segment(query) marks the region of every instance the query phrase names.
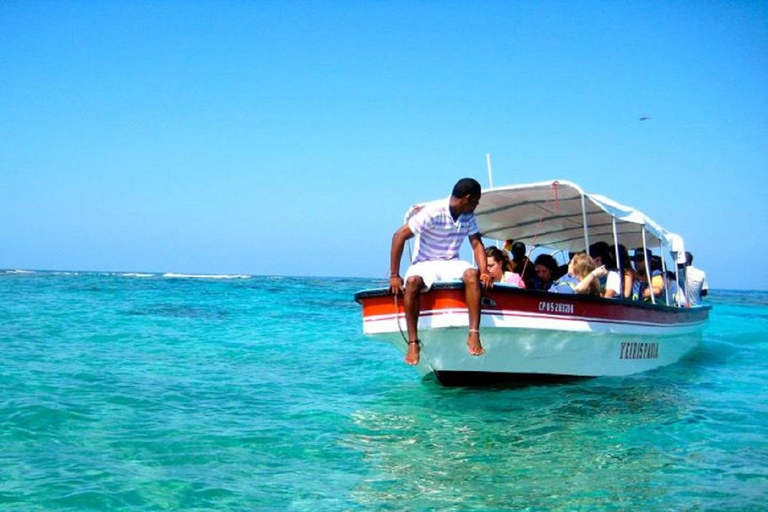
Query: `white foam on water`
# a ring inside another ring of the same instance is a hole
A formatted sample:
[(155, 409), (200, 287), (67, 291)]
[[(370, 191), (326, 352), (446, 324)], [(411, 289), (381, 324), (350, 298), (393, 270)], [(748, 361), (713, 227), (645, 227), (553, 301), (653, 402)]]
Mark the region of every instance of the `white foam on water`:
[(171, 278), (176, 278), (199, 279), (247, 279), (251, 277), (250, 275), (218, 275), (196, 274), (165, 273), (162, 277)]
[(147, 273), (120, 273), (122, 274), (118, 274), (122, 277), (135, 277), (142, 278), (151, 277), (155, 274)]
[(3, 273), (10, 274), (33, 274), (37, 272), (33, 271), (32, 271), (20, 269), (15, 269), (11, 270), (7, 270)]

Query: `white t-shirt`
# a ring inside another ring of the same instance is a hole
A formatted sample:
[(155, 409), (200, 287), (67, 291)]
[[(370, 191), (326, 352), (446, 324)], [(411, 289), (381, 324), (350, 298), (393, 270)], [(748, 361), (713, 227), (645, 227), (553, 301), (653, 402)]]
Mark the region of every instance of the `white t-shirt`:
[(609, 271), (606, 276), (605, 290), (613, 290), (615, 293), (615, 297), (620, 298), (621, 296), (620, 286), (621, 282), (621, 278), (619, 273), (615, 271)]
[(696, 306), (702, 303), (701, 292), (705, 290), (708, 291), (708, 285), (705, 273), (701, 270), (692, 266), (688, 266), (686, 270), (686, 289), (689, 301), (691, 306)]

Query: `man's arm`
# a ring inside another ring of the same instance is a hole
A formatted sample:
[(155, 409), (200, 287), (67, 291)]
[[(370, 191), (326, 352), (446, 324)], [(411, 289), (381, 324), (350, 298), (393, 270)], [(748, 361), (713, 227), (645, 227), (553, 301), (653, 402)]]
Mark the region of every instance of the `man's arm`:
[(664, 281), (662, 277), (657, 275), (652, 277), (649, 287), (643, 290), (643, 298), (650, 298), (652, 292), (655, 297), (660, 297), (664, 290)]
[(660, 276), (656, 276), (651, 279), (651, 283), (650, 288), (651, 286), (653, 292), (656, 297), (661, 297), (664, 291), (664, 278)]
[(403, 287), (403, 281), (399, 273), (400, 264), (406, 241), (413, 237), (414, 234), (406, 223), (393, 235), (392, 240), (390, 256), (390, 273), (389, 284), (390, 292), (394, 294), (400, 293)]
[(487, 273), (487, 259), (483, 243), (479, 234), (469, 235), (469, 240), (471, 245), (476, 263), (477, 263), (480, 276), (480, 282), (485, 287), (493, 287), (493, 278)]

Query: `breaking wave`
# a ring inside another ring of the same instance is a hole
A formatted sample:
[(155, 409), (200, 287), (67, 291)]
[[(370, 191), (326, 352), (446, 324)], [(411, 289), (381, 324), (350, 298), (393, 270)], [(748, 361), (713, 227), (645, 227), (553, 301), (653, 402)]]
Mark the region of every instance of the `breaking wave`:
[(197, 279), (247, 279), (253, 276), (248, 275), (219, 275), (197, 274), (166, 273), (162, 277), (169, 278), (174, 278)]

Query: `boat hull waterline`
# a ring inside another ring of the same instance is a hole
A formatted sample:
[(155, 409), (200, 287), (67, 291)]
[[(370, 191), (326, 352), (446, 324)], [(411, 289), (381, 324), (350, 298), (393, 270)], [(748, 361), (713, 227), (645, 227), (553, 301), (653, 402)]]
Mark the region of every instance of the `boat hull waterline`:
[[(485, 292), (481, 305), (481, 338), (487, 354), (479, 357), (469, 355), (466, 344), (468, 318), (462, 283), (440, 285), (421, 295), (421, 313), (419, 319), (419, 334), (422, 345), (418, 371), (423, 376), (434, 373), (441, 381), (451, 375), (481, 376), (485, 375), (524, 377), (578, 377), (623, 376), (651, 370), (677, 362), (697, 346), (710, 308), (681, 308), (586, 296), (556, 294), (499, 286)], [(405, 319), (401, 297), (397, 300), (384, 289), (359, 292), (356, 297), (363, 310), (363, 328), (366, 335), (394, 345), (404, 354), (407, 348)]]

